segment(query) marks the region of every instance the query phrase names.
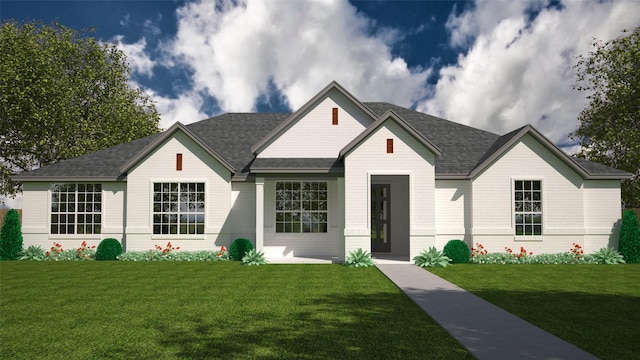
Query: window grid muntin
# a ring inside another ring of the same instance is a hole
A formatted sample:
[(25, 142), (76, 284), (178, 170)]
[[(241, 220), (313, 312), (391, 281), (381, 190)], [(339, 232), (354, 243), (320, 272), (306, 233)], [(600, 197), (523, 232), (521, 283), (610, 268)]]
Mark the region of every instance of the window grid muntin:
[(276, 233), (326, 233), (328, 221), (328, 197), (327, 182), (323, 181), (278, 181), (276, 184)]
[(189, 183), (168, 182), (164, 183), (154, 183), (153, 202), (153, 233), (161, 235), (183, 235), (204, 234), (205, 212), (205, 188), (204, 183), (197, 182)]
[(516, 236), (542, 236), (542, 195), (541, 180), (514, 180), (514, 227)]
[(102, 187), (99, 183), (78, 183), (68, 184), (52, 184), (51, 193), (50, 234), (101, 234)]

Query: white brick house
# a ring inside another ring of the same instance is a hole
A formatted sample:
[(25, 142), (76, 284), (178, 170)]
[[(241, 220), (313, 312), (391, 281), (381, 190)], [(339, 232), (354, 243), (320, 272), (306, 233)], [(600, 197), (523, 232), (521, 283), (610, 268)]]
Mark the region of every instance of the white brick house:
[(147, 250), (170, 241), (184, 250), (213, 249), (229, 245), (235, 238), (246, 237), (270, 257), (325, 257), (343, 260), (350, 251), (360, 247), (378, 255), (409, 259), (431, 245), (441, 249), (450, 239), (462, 239), (470, 245), (481, 243), (490, 251), (503, 251), (505, 246), (516, 248), (522, 246), (535, 253), (568, 251), (575, 242), (588, 252), (617, 245), (616, 224), (620, 217), (620, 181), (632, 174), (566, 155), (534, 128), (526, 126), (501, 136), (386, 103), (362, 103), (334, 81), (295, 113), (225, 114), (185, 126), (178, 123), (165, 132), (14, 176), (12, 180), (23, 182), (23, 229), (25, 245), (40, 245), (47, 249), (54, 241), (73, 248), (83, 241), (96, 245), (107, 236), (122, 240), (125, 250)]

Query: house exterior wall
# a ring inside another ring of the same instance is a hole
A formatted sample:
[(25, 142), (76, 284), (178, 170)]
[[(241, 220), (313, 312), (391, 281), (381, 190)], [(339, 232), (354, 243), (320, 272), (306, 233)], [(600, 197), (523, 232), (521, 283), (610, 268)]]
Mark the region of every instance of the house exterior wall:
[[(221, 233), (231, 211), (232, 195), (231, 175), (228, 170), (182, 132), (178, 132), (135, 166), (127, 175), (127, 198), (126, 250), (150, 250), (156, 245), (165, 246), (168, 241), (174, 246), (180, 246), (182, 250), (214, 250), (229, 243), (229, 234)], [(205, 186), (205, 227), (204, 234), (188, 235), (152, 235), (153, 184), (157, 182), (203, 182)], [(176, 156), (179, 152), (183, 155), (183, 170), (176, 170)]]
[[(566, 252), (571, 249), (573, 242), (585, 247), (585, 220), (592, 220), (595, 214), (585, 218), (585, 196), (582, 177), (574, 171), (530, 135), (526, 135), (506, 153), (492, 164), (472, 181), (472, 237), (470, 245), (481, 242), (489, 252), (502, 252), (506, 245), (516, 251), (521, 247), (536, 254)], [(513, 180), (540, 180), (542, 187), (542, 236), (520, 237), (515, 236), (513, 208)], [(591, 248), (605, 246), (609, 241), (608, 236), (591, 237), (588, 243)], [(589, 199), (607, 195), (615, 195), (613, 189), (600, 189), (602, 191), (592, 190), (586, 197)], [(604, 220), (597, 223), (601, 226), (611, 228), (616, 220), (612, 219), (619, 210), (606, 216)]]
[[(393, 121), (387, 121), (345, 156), (345, 222), (344, 237), (346, 254), (358, 248), (370, 251), (371, 247), (370, 238), (370, 189), (371, 177), (377, 175), (409, 175), (409, 189), (410, 239), (409, 254), (411, 258), (435, 243), (435, 192), (434, 155)], [(392, 155), (386, 152), (387, 139), (394, 139), (394, 147)]]
[[(223, 227), (222, 233), (229, 234), (229, 243), (238, 238), (245, 238), (251, 240), (255, 246), (256, 224), (256, 205), (255, 182), (232, 182), (231, 209), (228, 218)], [(220, 243), (228, 248), (229, 244)]]
[[(262, 158), (336, 158), (342, 148), (363, 131), (372, 122), (371, 118), (338, 91), (334, 89), (328, 93), (326, 97), (318, 102), (316, 106), (311, 108), (303, 114), (301, 118), (262, 151), (258, 156)], [(338, 125), (332, 125), (332, 110), (336, 106), (338, 110)]]
[(435, 180), (436, 236), (436, 246), (440, 251), (449, 240), (459, 239), (471, 244), (471, 222), (472, 218), (471, 205), (472, 194), (471, 193), (471, 180)]
[[(126, 188), (126, 182), (101, 182), (102, 188), (101, 234), (50, 234), (51, 216), (51, 190), (53, 183), (41, 182), (24, 182), (23, 187), (23, 210), (22, 221), (23, 243), (24, 249), (32, 245), (41, 247), (46, 250), (52, 247), (54, 242), (60, 243), (64, 249), (71, 249), (79, 247), (84, 240), (88, 246), (97, 246), (104, 238), (115, 238), (122, 242), (124, 229), (124, 203)], [(65, 182), (69, 183), (87, 183), (85, 182)]]
[[(335, 257), (338, 253), (339, 235), (341, 219), (338, 185), (338, 180), (334, 177), (301, 176), (276, 176), (265, 178), (264, 189), (264, 244), (263, 251), (267, 257)], [(328, 217), (327, 233), (276, 233), (275, 223), (276, 193), (276, 181), (327, 181)]]
[(44, 249), (48, 249), (52, 246), (52, 242), (58, 240), (52, 240), (50, 233), (50, 211), (51, 201), (50, 196), (51, 183), (37, 182), (25, 182), (23, 185), (23, 208), (22, 221), (23, 243), (24, 249), (31, 245), (40, 246)]
[(585, 229), (584, 234), (584, 249), (587, 254), (598, 250), (603, 247), (614, 248), (618, 247), (621, 207), (620, 180), (585, 180), (583, 184), (584, 218)]

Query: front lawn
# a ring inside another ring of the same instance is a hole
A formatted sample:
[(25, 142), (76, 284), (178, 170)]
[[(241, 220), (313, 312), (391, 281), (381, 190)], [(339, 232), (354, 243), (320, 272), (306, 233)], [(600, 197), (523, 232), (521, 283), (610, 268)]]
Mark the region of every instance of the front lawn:
[(467, 264), (440, 268), (430, 268), (429, 271), (475, 294), (602, 359), (626, 359), (637, 358), (640, 353), (640, 283), (640, 265), (477, 265)]
[(471, 357), (463, 348), (375, 268), (353, 269), (338, 265), (273, 265), (249, 267), (233, 262), (95, 262), (66, 261), (62, 262), (3, 262), (0, 266), (0, 359), (85, 359), (94, 358), (133, 359), (292, 358), (308, 359), (347, 358), (395, 358), (410, 359), (427, 358), (454, 359)]

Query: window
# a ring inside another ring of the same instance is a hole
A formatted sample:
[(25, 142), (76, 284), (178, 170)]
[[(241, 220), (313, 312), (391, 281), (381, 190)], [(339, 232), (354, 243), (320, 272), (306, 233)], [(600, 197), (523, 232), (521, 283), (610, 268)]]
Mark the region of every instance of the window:
[(276, 233), (327, 233), (327, 182), (301, 181), (288, 181), (286, 182), (276, 182)]
[(514, 183), (514, 200), (515, 236), (529, 236), (542, 235), (542, 216), (541, 181), (537, 180), (516, 180)]
[(153, 204), (153, 234), (204, 234), (205, 204), (205, 200), (204, 183), (154, 183)]
[(386, 142), (386, 152), (388, 153), (392, 153), (394, 152), (393, 143), (393, 139), (387, 139)]
[(338, 125), (338, 108), (332, 108), (332, 125)]
[(102, 195), (101, 184), (54, 184), (51, 189), (51, 221), (50, 234), (101, 234), (101, 223)]

